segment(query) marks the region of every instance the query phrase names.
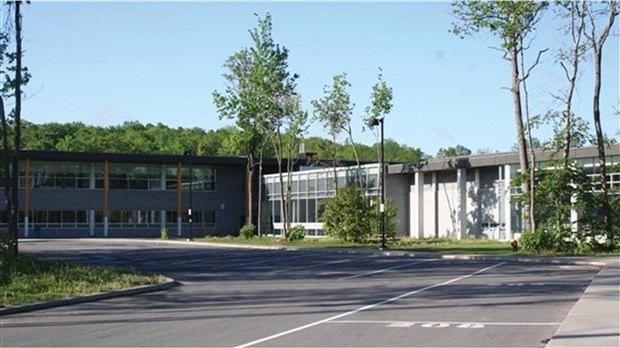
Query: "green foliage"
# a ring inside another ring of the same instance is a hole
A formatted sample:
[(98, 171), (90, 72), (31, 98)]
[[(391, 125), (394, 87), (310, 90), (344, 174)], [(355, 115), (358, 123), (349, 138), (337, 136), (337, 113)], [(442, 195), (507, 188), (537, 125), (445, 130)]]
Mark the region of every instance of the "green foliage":
[(239, 234), (243, 237), (248, 240), (253, 238), (256, 234), (257, 228), (256, 226), (252, 224), (247, 224), (249, 225), (244, 225), (240, 230)]
[(331, 198), (324, 200), (324, 212), (318, 219), (324, 223), (323, 227), (326, 234), (338, 239), (360, 243), (367, 241), (369, 237), (373, 235), (375, 231), (373, 227), (376, 222), (376, 212), (374, 208), (370, 206), (369, 201), (361, 189), (354, 187), (348, 186), (340, 189), (336, 197)]
[[(616, 227), (609, 234), (605, 229), (600, 209), (602, 205), (603, 194), (592, 192), (593, 183), (582, 167), (575, 165), (570, 159), (550, 161), (547, 168), (538, 168), (536, 172), (537, 187), (536, 194), (535, 218), (539, 227), (535, 232), (525, 232), (520, 239), (520, 244), (524, 250), (537, 253), (544, 252), (575, 253), (610, 251), (620, 248), (620, 228)], [(527, 173), (518, 177), (513, 180), (512, 185), (518, 187), (523, 180), (529, 180)], [(579, 212), (581, 216), (576, 226), (572, 225), (571, 214), (573, 210)], [(612, 204), (612, 212), (620, 211), (620, 199), (616, 198)], [(522, 193), (518, 199), (520, 203), (529, 202), (529, 193)]]
[(351, 116), (354, 105), (350, 102), (350, 97), (346, 89), (350, 86), (346, 74), (334, 75), (331, 88), (326, 85), (323, 90), (325, 95), (322, 99), (311, 101), (314, 111), (314, 119), (320, 122), (324, 127), (332, 138), (336, 139), (341, 132), (346, 130), (351, 120)]
[(552, 235), (542, 230), (534, 232), (526, 232), (521, 235), (519, 239), (519, 245), (521, 249), (527, 252), (534, 253), (539, 253), (547, 251), (550, 251), (554, 249), (554, 244)]
[(379, 67), (378, 80), (372, 87), (371, 100), (371, 104), (365, 108), (366, 115), (364, 122), (367, 127), (371, 128), (372, 124), (375, 119), (383, 119), (386, 115), (390, 113), (392, 107), (393, 91), (383, 79), (382, 71)]
[[(396, 238), (396, 227), (397, 219), (396, 221), (397, 209), (393, 205), (391, 197), (386, 197), (385, 202), (385, 211), (384, 226), (386, 238), (391, 239)], [(380, 214), (378, 210), (379, 206), (378, 199), (373, 204), (373, 213), (376, 218), (371, 220), (372, 226), (373, 231), (380, 233)]]
[(288, 241), (296, 241), (304, 239), (306, 235), (306, 231), (303, 225), (293, 225), (288, 231), (287, 237), (286, 237)]
[(161, 230), (161, 239), (168, 240), (170, 239), (170, 237), (168, 233), (168, 231), (166, 227), (163, 227)]
[(461, 145), (456, 145), (456, 147), (441, 148), (439, 149), (436, 157), (439, 158), (460, 157), (458, 156), (468, 156), (472, 154), (471, 150)]
[(452, 11), (454, 15), (459, 21), (459, 23), (454, 23), (451, 32), (461, 38), (478, 32), (485, 29), (502, 40), (502, 48), (506, 50), (512, 49), (519, 44), (519, 40), (535, 29), (535, 24), (540, 17), (540, 13), (548, 6), (548, 2), (522, 1), (454, 1), (452, 4)]

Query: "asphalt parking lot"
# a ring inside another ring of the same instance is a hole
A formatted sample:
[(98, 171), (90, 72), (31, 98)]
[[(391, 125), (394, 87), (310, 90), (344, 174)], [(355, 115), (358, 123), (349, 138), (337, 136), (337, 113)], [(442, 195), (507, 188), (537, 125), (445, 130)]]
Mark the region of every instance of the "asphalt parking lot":
[(141, 270), (157, 271), (177, 280), (181, 284), (165, 291), (4, 316), (1, 321), (1, 346), (201, 346), (236, 347), (242, 346), (307, 347), (544, 347), (597, 272), (597, 268), (588, 266), (535, 264), (510, 261), (451, 260), (397, 256), (298, 251), (232, 249), (193, 245), (111, 240), (55, 240), (22, 242), (20, 246), (22, 252), (41, 257), (66, 259), (78, 262), (134, 267)]

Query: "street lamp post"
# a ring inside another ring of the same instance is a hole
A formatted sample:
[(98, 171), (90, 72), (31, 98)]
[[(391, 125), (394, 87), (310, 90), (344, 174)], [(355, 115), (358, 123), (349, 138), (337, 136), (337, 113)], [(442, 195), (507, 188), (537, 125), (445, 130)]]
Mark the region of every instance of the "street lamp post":
[(189, 158), (189, 172), (190, 170), (189, 177), (189, 207), (188, 211), (189, 227), (189, 235), (187, 240), (189, 241), (193, 241), (193, 231), (192, 227), (193, 222), (192, 215), (192, 209), (193, 199), (192, 195), (193, 187), (192, 189), (193, 183), (193, 176), (192, 157), (192, 153), (191, 151), (187, 151), (183, 154), (190, 157)]
[(380, 146), (380, 207), (379, 205), (380, 217), (381, 243), (381, 250), (387, 249), (386, 243), (385, 226), (385, 184), (384, 161), (384, 118), (376, 118), (372, 120), (372, 126), (377, 126), (380, 124), (381, 139)]

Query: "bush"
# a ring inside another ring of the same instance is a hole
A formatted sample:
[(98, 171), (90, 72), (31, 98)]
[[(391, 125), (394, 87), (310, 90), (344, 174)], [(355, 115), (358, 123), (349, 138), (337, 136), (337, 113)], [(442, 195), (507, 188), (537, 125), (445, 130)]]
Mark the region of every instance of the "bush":
[(300, 240), (304, 239), (306, 235), (306, 231), (303, 225), (296, 225), (294, 226), (293, 226), (288, 230), (288, 234), (287, 239), (290, 241)]
[(246, 239), (252, 239), (256, 233), (257, 229), (257, 227), (256, 226), (252, 224), (247, 224), (249, 225), (244, 225), (240, 230), (240, 236), (242, 236)]
[(324, 223), (324, 230), (327, 235), (346, 241), (350, 241), (358, 243), (362, 243), (367, 241), (369, 237), (373, 235), (375, 231), (373, 220), (376, 220), (376, 208), (371, 207), (369, 203), (369, 199), (365, 197), (363, 191), (358, 188), (348, 186), (340, 189), (335, 197), (324, 200), (324, 211), (319, 220)]
[(548, 251), (552, 249), (552, 244), (551, 239), (548, 233), (538, 230), (540, 231), (534, 232), (529, 231), (522, 234), (519, 239), (519, 245), (522, 250), (529, 252), (535, 253), (539, 253), (544, 251)]
[(168, 240), (170, 239), (167, 228), (165, 228), (165, 227), (161, 229), (161, 239)]

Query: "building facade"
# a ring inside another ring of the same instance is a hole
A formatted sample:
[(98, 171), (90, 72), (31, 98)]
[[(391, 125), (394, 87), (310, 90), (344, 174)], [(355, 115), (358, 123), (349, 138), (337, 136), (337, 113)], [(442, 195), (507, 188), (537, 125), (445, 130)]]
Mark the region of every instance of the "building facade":
[[(187, 237), (190, 229), (189, 214), (191, 185), (192, 227), (192, 236), (219, 235), (234, 235), (245, 222), (248, 214), (246, 167), (246, 158), (158, 155), (147, 155), (67, 152), (22, 151), (20, 155), (19, 202), (19, 233), (21, 237), (136, 237), (159, 236), (162, 228), (167, 228), (171, 236)], [(4, 202), (0, 202), (0, 228), (6, 223)], [(267, 164), (266, 170), (274, 170), (273, 164)]]
[[(510, 181), (520, 173), (518, 152), (453, 158), (444, 158), (415, 163), (390, 164), (386, 168), (386, 195), (397, 210), (396, 235), (416, 238), (436, 238), (445, 237), (458, 239), (472, 237), (500, 240), (511, 240), (518, 237), (524, 230), (522, 207), (517, 203), (518, 189), (510, 186)], [(308, 234), (314, 236), (323, 235), (322, 223), (318, 222), (323, 199), (335, 196), (334, 168), (323, 168), (292, 173), (292, 224), (305, 226)], [(280, 216), (281, 199), (278, 176), (267, 174), (264, 178), (267, 219), (273, 222), (274, 234), (281, 234), (282, 220)], [(571, 149), (571, 157), (577, 165), (584, 167), (588, 175), (596, 178), (600, 174), (596, 146)], [(607, 179), (610, 188), (620, 188), (620, 172), (616, 169), (620, 162), (620, 145), (616, 144), (606, 149)], [(362, 165), (361, 170), (366, 196), (377, 196), (379, 192), (379, 165)], [(336, 175), (339, 187), (356, 183), (357, 166), (336, 168)], [(538, 151), (537, 156), (537, 167), (548, 167), (553, 153)], [(595, 185), (594, 190), (600, 190), (600, 185)]]
[[(479, 237), (500, 240), (511, 240), (518, 237), (524, 231), (523, 210), (515, 198), (519, 195), (519, 188), (511, 187), (509, 182), (520, 173), (518, 153), (514, 152), (455, 158), (436, 159), (421, 163), (398, 164), (388, 167), (389, 177), (398, 176), (407, 178), (408, 186), (403, 188), (409, 192), (408, 204), (401, 206), (401, 217), (407, 219), (408, 228), (400, 233), (415, 238), (442, 237), (464, 238), (471, 237)], [(596, 147), (572, 148), (570, 154), (576, 165), (583, 167), (588, 175), (597, 178), (600, 173)], [(620, 172), (616, 169), (620, 162), (620, 145), (616, 144), (606, 149), (607, 179), (609, 188), (620, 188)], [(552, 165), (553, 152), (537, 151), (537, 167), (548, 167)], [(595, 185), (594, 190), (600, 190), (600, 185)], [(578, 212), (573, 212), (575, 222)]]

